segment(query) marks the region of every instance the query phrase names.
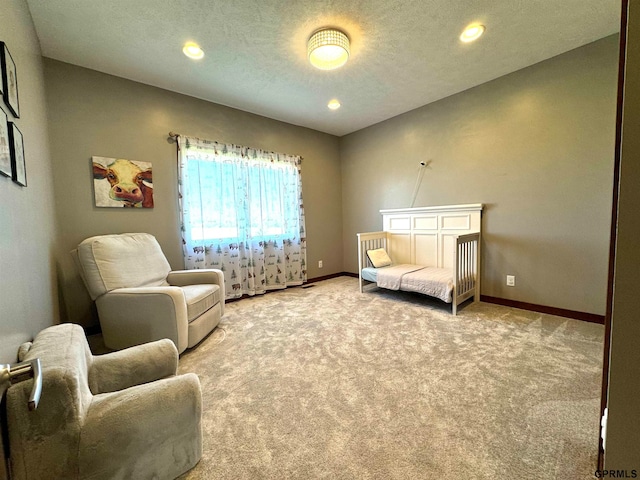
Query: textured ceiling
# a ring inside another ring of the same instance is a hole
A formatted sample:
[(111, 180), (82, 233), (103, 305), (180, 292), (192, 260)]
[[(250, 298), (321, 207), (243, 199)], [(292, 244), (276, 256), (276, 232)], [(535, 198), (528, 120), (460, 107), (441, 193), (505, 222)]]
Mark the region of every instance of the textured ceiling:
[[(347, 134), (617, 32), (619, 28), (620, 0), (256, 0), (27, 0), (41, 44), (44, 56), (336, 135)], [(312, 67), (306, 59), (306, 41), (313, 31), (324, 26), (338, 26), (351, 38), (351, 59), (342, 69), (323, 72)], [(474, 21), (487, 25), (486, 34), (475, 43), (463, 44), (457, 39), (463, 28)], [(186, 41), (195, 41), (206, 51), (204, 60), (191, 61), (180, 52)], [(331, 112), (326, 106), (331, 98), (339, 98), (343, 108)]]

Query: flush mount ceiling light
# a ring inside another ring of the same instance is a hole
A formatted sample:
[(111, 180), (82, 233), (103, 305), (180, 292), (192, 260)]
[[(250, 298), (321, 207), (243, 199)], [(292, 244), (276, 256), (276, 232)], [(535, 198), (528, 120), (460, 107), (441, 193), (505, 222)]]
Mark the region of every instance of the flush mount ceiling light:
[(189, 42), (184, 45), (183, 49), (183, 53), (188, 57), (192, 59), (202, 59), (204, 56), (204, 51), (196, 44), (192, 42)]
[(328, 108), (332, 110), (337, 110), (339, 107), (340, 109), (341, 104), (337, 99), (333, 99), (327, 104)]
[(350, 45), (349, 40), (346, 34), (339, 30), (330, 28), (317, 30), (308, 40), (308, 56), (310, 63), (318, 69), (327, 70), (332, 70), (343, 66), (348, 60), (350, 53)]
[(485, 29), (485, 25), (476, 24), (472, 24), (465, 29), (460, 36), (460, 40), (466, 43), (471, 42), (477, 39), (484, 33)]

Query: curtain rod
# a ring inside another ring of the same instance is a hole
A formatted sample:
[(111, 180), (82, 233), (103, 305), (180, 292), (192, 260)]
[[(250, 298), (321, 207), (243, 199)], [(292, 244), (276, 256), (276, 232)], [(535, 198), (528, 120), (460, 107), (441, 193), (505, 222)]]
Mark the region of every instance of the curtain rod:
[[(176, 139), (182, 135), (178, 133), (171, 131), (168, 134), (168, 136)], [(298, 156), (300, 159), (301, 162), (303, 159), (303, 157), (299, 155), (291, 155), (293, 156)], [(251, 147), (242, 147), (241, 145), (241, 148), (246, 148), (256, 150), (255, 148)], [(267, 151), (268, 153), (279, 154), (278, 152)], [(289, 155), (291, 154), (281, 154), (284, 155)], [(219, 142), (214, 142), (217, 143)]]

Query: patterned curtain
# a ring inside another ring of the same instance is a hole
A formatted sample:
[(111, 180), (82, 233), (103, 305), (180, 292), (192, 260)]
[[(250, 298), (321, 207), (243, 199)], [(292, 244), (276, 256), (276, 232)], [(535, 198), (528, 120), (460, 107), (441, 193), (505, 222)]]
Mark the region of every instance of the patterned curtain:
[(227, 299), (263, 293), (268, 290), (303, 284), (306, 279), (306, 242), (300, 166), (302, 157), (269, 152), (233, 145), (179, 136), (179, 193), (182, 221), (181, 228), (186, 269), (218, 268), (224, 272)]

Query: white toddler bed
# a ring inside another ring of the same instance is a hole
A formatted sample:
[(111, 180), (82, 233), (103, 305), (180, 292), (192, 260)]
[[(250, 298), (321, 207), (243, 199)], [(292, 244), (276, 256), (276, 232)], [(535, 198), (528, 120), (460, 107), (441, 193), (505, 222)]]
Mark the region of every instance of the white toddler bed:
[[(422, 293), (452, 304), (452, 314), (456, 314), (458, 305), (472, 297), (476, 303), (480, 298), (480, 257), (482, 204), (462, 205), (385, 210), (381, 210), (383, 217), (383, 231), (358, 234), (358, 262), (360, 293), (368, 282), (376, 283), (381, 288)], [(388, 253), (392, 264), (375, 268), (366, 251), (381, 249)]]

